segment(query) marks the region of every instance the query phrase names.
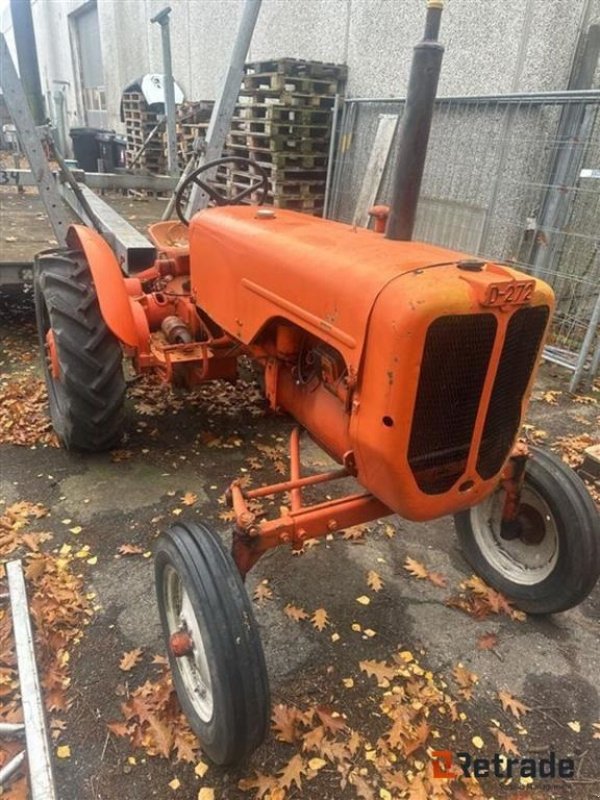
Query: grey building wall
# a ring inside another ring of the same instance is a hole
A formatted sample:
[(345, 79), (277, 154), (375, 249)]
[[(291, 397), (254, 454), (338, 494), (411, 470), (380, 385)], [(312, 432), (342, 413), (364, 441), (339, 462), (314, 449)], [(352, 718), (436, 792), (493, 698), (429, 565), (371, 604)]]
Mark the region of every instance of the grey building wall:
[[(600, 20), (600, 0), (447, 0), (441, 35), (447, 48), (440, 85), (440, 94), (482, 94), (518, 91), (565, 89), (567, 84), (580, 27)], [(254, 60), (288, 56), (349, 63), (349, 96), (401, 97), (405, 91), (412, 47), (422, 34), (425, 0), (264, 0), (249, 55)], [(171, 23), (174, 74), (189, 100), (212, 99), (217, 95), (235, 37), (243, 0), (168, 0), (173, 10)], [(107, 97), (107, 124), (120, 130), (119, 103), (123, 88), (143, 73), (162, 71), (159, 26), (149, 24), (150, 17), (167, 4), (167, 0), (97, 0)], [(83, 124), (76, 69), (73, 64), (70, 14), (82, 5), (81, 0), (32, 0), (42, 79), (46, 90), (53, 93), (60, 86), (65, 95), (69, 125)]]

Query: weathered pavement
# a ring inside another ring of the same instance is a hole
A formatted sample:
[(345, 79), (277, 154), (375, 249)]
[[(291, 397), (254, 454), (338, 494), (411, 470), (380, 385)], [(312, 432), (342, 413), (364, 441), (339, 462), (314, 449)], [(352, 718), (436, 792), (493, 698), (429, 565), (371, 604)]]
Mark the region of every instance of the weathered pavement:
[[(365, 711), (365, 695), (373, 685), (356, 667), (360, 659), (387, 659), (400, 647), (418, 654), (422, 664), (451, 683), (452, 668), (460, 662), (480, 677), (472, 701), (463, 705), (469, 720), (446, 730), (445, 746), (468, 746), (474, 734), (484, 738), (487, 753), (495, 751), (489, 729), (492, 718), (519, 741), (521, 753), (575, 755), (578, 783), (557, 782), (534, 796), (579, 799), (600, 797), (600, 741), (592, 739), (592, 724), (600, 721), (600, 585), (582, 606), (558, 616), (515, 622), (497, 615), (480, 622), (444, 603), (471, 572), (458, 548), (451, 518), (417, 525), (393, 517), (396, 534), (390, 538), (380, 523), (360, 541), (327, 540), (296, 558), (283, 547), (266, 555), (247, 579), (250, 594), (259, 580), (268, 579), (274, 597), (257, 608), (275, 702), (331, 705), (346, 715), (365, 737), (378, 723)], [(118, 547), (129, 542), (151, 551), (156, 534), (179, 516), (211, 522), (227, 536), (227, 523), (218, 517), (225, 510), (219, 499), (232, 478), (248, 468), (247, 457), (260, 455), (255, 444), (283, 444), (291, 423), (280, 417), (255, 418), (239, 397), (220, 399), (216, 388), (214, 402), (209, 398), (195, 407), (149, 416), (130, 408), (126, 459), (114, 463), (109, 455), (84, 456), (53, 448), (0, 446), (0, 500), (7, 504), (19, 499), (42, 503), (51, 510), (43, 526), (54, 533), (53, 548), (76, 539), (67, 528), (80, 525), (76, 546), (88, 545), (98, 562), (81, 566), (89, 592), (95, 592), (96, 614), (77, 649), (72, 654), (74, 703), (66, 718), (72, 758), (55, 762), (62, 800), (102, 798), (195, 797), (202, 783), (215, 787), (217, 799), (245, 797), (235, 786), (242, 774), (277, 769), (292, 754), (288, 746), (270, 739), (253, 757), (251, 768), (237, 773), (212, 767), (201, 782), (189, 766), (132, 752), (125, 741), (107, 734), (106, 723), (120, 718), (121, 694), (153, 674), (151, 655), (164, 652), (155, 603), (151, 558), (117, 556)], [(544, 367), (536, 397), (549, 388), (563, 390), (555, 405), (538, 398), (531, 404), (530, 421), (546, 433), (549, 445), (561, 436), (584, 432), (598, 436), (597, 405), (574, 403), (568, 398), (564, 373)], [(13, 340), (23, 330), (23, 353), (35, 348), (27, 310), (13, 317), (4, 305), (0, 334)], [(342, 792), (325, 770), (301, 792), (294, 788), (289, 797), (356, 797), (351, 786)], [(325, 607), (332, 624), (321, 633), (307, 622), (295, 623), (282, 612), (288, 602), (311, 611)], [(527, 733), (521, 734), (494, 695), (505, 688), (533, 709), (521, 721)], [(448, 578), (447, 589), (410, 577), (402, 566), (407, 554)], [(126, 676), (117, 667), (122, 652), (142, 646), (145, 660)], [(34, 362), (24, 363), (12, 353), (0, 353), (4, 372), (35, 371)], [(366, 573), (374, 568), (386, 583), (378, 594), (367, 589)], [(493, 651), (476, 648), (477, 638), (492, 631), (499, 639)], [(506, 797), (521, 787), (486, 784), (491, 796)], [(312, 446), (306, 447), (306, 466), (320, 465), (324, 457)], [(184, 492), (196, 492), (199, 500), (188, 508), (179, 501)], [(354, 675), (357, 691), (346, 690), (341, 679)], [(372, 638), (352, 629), (356, 624), (376, 632)], [(253, 474), (255, 485), (271, 477), (266, 471)], [(182, 782), (176, 793), (167, 785), (175, 776)], [(356, 597), (368, 594), (370, 605), (357, 604)]]

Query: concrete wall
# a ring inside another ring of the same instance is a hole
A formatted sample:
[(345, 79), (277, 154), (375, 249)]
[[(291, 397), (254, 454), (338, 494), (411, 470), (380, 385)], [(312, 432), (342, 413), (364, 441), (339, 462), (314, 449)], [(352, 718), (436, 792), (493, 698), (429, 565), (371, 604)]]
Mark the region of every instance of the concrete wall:
[[(480, 94), (566, 88), (580, 26), (600, 21), (600, 0), (448, 0), (441, 29), (446, 51), (440, 87), (441, 94)], [(422, 34), (425, 0), (264, 0), (251, 48), (250, 60), (288, 56), (349, 63), (348, 93), (353, 96), (399, 97), (405, 92), (412, 47)], [(217, 95), (236, 33), (243, 0), (170, 0), (174, 74), (189, 100), (212, 99)], [(159, 28), (148, 20), (166, 4), (166, 0), (98, 0), (109, 124), (119, 130), (119, 101), (123, 87), (147, 71), (162, 71)], [(57, 80), (64, 82), (70, 125), (82, 123), (70, 39), (68, 14), (82, 5), (81, 0), (32, 0), (42, 80), (46, 90), (55, 91)]]

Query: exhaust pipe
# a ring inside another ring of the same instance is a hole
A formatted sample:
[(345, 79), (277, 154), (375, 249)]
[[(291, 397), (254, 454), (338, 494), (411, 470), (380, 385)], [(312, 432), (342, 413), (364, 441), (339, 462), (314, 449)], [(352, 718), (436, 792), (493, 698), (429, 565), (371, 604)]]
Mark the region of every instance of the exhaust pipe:
[(414, 49), (404, 113), (402, 117), (395, 172), (391, 208), (385, 233), (386, 238), (406, 241), (412, 238), (430, 131), (433, 112), (444, 48), (437, 40), (440, 28), (443, 0), (428, 0), (424, 39)]

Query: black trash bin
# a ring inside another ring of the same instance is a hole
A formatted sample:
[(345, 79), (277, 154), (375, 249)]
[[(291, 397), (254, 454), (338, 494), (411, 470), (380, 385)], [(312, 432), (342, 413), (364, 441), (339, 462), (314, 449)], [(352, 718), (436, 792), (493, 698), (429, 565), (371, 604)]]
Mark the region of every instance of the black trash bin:
[(96, 134), (96, 140), (98, 144), (99, 158), (102, 159), (104, 172), (113, 173), (115, 168), (114, 149), (114, 140), (115, 136), (114, 132), (102, 131)]
[(97, 172), (97, 163), (100, 156), (99, 142), (97, 140), (97, 135), (102, 132), (99, 128), (72, 128), (69, 133), (73, 143), (74, 154), (80, 168), (87, 172)]

